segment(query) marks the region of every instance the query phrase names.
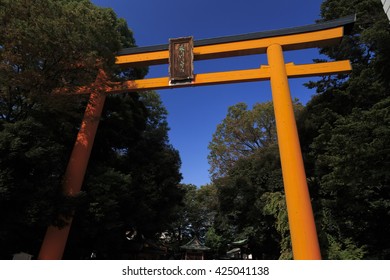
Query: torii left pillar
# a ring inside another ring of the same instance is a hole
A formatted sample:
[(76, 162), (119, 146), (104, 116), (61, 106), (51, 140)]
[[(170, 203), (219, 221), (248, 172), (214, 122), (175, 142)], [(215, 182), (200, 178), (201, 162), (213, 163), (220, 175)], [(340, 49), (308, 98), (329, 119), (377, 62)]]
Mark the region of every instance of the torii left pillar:
[[(86, 108), (79, 132), (70, 157), (63, 181), (63, 187), (64, 195), (69, 196), (75, 196), (80, 192), (83, 182), (94, 140), (101, 116), (106, 96), (104, 85), (107, 80), (106, 74), (103, 70), (99, 70), (99, 73), (93, 87), (90, 95), (89, 102)], [(65, 226), (61, 228), (52, 225), (48, 227), (47, 231), (40, 249), (38, 259), (43, 260), (57, 260), (62, 259), (73, 218), (63, 218), (66, 222)]]

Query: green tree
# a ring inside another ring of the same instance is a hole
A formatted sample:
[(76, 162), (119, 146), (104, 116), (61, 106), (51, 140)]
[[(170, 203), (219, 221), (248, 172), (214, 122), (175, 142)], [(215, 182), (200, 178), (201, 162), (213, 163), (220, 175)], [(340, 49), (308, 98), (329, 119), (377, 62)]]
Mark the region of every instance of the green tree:
[[(180, 160), (178, 153), (167, 142), (167, 127), (165, 111), (157, 94), (153, 92), (147, 92), (140, 99), (147, 108), (147, 119), (140, 121), (134, 114), (139, 105), (126, 102), (132, 95), (117, 96), (113, 104), (108, 103), (94, 145), (84, 189), (87, 202), (80, 209), (72, 227), (73, 234), (70, 240), (70, 248), (67, 252), (66, 258), (75, 258), (80, 255), (86, 256), (93, 251), (97, 252), (98, 258), (122, 259), (135, 257), (138, 252), (137, 246), (142, 246), (146, 239), (158, 240), (161, 234), (165, 233), (176, 216), (177, 205), (182, 201), (183, 191), (179, 184), (181, 177), (179, 172)], [(135, 242), (129, 242), (126, 238), (125, 232), (134, 230), (139, 234)], [(111, 106), (115, 106), (115, 114), (110, 110)]]
[(218, 190), (219, 206), (219, 210), (215, 220), (215, 226), (216, 233), (220, 235), (229, 242), (245, 239), (249, 240), (250, 249), (255, 259), (279, 259), (281, 249), (280, 241), (282, 237), (276, 223), (276, 215), (265, 208), (269, 202), (268, 196), (282, 191), (282, 178), (277, 146), (273, 145), (266, 148), (259, 149), (250, 156), (238, 160), (234, 166), (229, 170), (227, 175), (214, 181)]
[[(210, 151), (208, 158), (210, 166), (210, 172), (213, 179), (226, 175), (228, 170), (233, 167), (234, 163), (240, 158), (249, 156), (259, 149), (270, 146), (276, 143), (276, 129), (273, 105), (273, 102), (256, 103), (250, 111), (245, 103), (239, 103), (228, 108), (227, 116), (217, 127), (212, 139), (208, 147)], [(294, 100), (294, 110), (297, 115), (303, 107), (298, 100)]]
[(390, 159), (388, 155), (389, 140), (389, 117), (390, 99), (388, 98), (376, 104), (369, 110), (356, 109), (348, 116), (339, 118), (334, 124), (327, 143), (316, 141), (312, 145), (321, 145), (322, 153), (317, 155), (317, 166), (322, 169), (323, 174), (320, 180), (320, 194), (323, 198), (322, 204), (327, 215), (331, 217), (324, 226), (326, 232), (340, 238), (337, 242), (354, 244), (365, 252), (369, 258), (383, 258), (389, 253), (388, 228), (383, 225), (390, 221), (389, 212), (390, 191), (388, 170), (390, 163)]
[[(133, 247), (142, 246), (146, 239), (158, 240), (161, 234), (166, 232), (172, 222), (176, 217), (176, 210), (183, 197), (183, 189), (178, 185), (181, 179), (179, 154), (168, 144), (166, 113), (157, 94), (153, 92), (147, 92), (142, 95), (139, 101), (134, 103), (135, 95), (126, 95), (112, 99), (106, 106), (93, 149), (84, 188), (86, 203), (81, 206), (72, 226), (73, 234), (70, 239), (69, 248), (66, 252), (66, 258), (86, 257), (93, 251), (97, 253), (98, 258), (120, 259), (137, 257), (138, 249)], [(134, 113), (139, 109), (141, 100), (147, 110), (144, 121), (138, 119)], [(133, 243), (126, 239), (126, 232), (133, 230), (139, 234)]]
[[(246, 104), (240, 103), (230, 107), (227, 116), (217, 128), (209, 147), (210, 151), (209, 159), (214, 183), (218, 191), (219, 210), (215, 220), (214, 231), (209, 234), (218, 241), (219, 236), (228, 243), (242, 239), (248, 239), (254, 258), (262, 259), (267, 258), (271, 259), (288, 258), (291, 254), (286, 209), (283, 203), (282, 188), (282, 179), (279, 155), (276, 139), (276, 131), (274, 114), (272, 102), (254, 104), (253, 109), (249, 111)], [(294, 106), (295, 114), (299, 115), (304, 107), (295, 99)]]
[[(213, 138), (209, 145), (210, 153), (208, 157), (210, 166), (210, 172), (213, 178), (216, 178), (225, 175), (226, 173), (240, 157), (247, 156), (255, 151), (257, 148), (268, 145), (268, 143), (274, 142), (275, 136), (275, 129), (273, 117), (273, 111), (272, 104), (264, 105), (257, 104), (252, 111), (248, 109), (246, 103), (239, 103), (228, 108), (228, 112), (226, 118), (217, 127), (216, 131), (213, 135)], [(261, 109), (261, 114), (254, 114), (255, 109), (258, 113)]]
[(348, 59), (352, 61), (353, 71), (349, 77), (341, 75), (324, 78), (320, 81), (308, 85), (316, 88), (318, 93), (307, 105), (298, 123), (300, 127), (303, 150), (308, 164), (307, 174), (311, 188), (316, 195), (314, 205), (318, 222), (322, 250), (324, 258), (351, 259), (361, 258), (376, 259), (389, 258), (389, 241), (385, 236), (389, 236), (389, 202), (390, 190), (388, 174), (389, 163), (388, 152), (389, 103), (388, 98), (389, 88), (390, 27), (380, 1), (371, 0), (359, 1), (338, 1), (328, 0), (323, 2), (321, 9), (322, 20), (328, 20), (356, 13), (357, 21), (350, 35), (344, 38), (340, 46), (321, 49), (322, 53), (333, 59)]
[(239, 103), (228, 108), (228, 112), (226, 118), (218, 125), (209, 146), (210, 153), (208, 157), (210, 166), (210, 173), (214, 179), (226, 175), (227, 172), (239, 158), (247, 156), (251, 154), (260, 147), (265, 147), (275, 142), (276, 138), (275, 123), (272, 103), (256, 104), (250, 111), (245, 103)]
[(191, 184), (186, 184), (181, 186), (185, 192), (183, 202), (176, 210), (176, 217), (170, 228), (168, 241), (177, 249), (179, 245), (182, 245), (190, 240), (196, 235), (202, 242), (206, 242), (206, 236), (209, 228), (213, 226), (218, 205), (216, 188), (212, 185), (206, 185), (199, 188)]
[(228, 241), (223, 238), (222, 234), (218, 234), (216, 229), (214, 226), (210, 226), (212, 227), (209, 227), (205, 235), (205, 245), (211, 249), (210, 255), (211, 254), (211, 259), (219, 259), (226, 253), (227, 249)]
[(9, 257), (11, 253), (24, 249), (34, 253), (43, 233), (43, 228), (57, 216), (58, 212), (65, 211), (68, 206), (67, 200), (61, 196), (61, 179), (83, 109), (84, 97), (52, 96), (53, 89), (67, 85), (75, 85), (88, 83), (94, 80), (96, 75), (96, 62), (98, 59), (107, 70), (114, 60), (114, 53), (120, 46), (120, 35), (117, 29), (115, 16), (112, 11), (95, 8), (89, 1), (11, 1), (5, 0), (0, 2), (0, 115), (1, 178), (0, 185), (1, 190), (2, 228), (0, 236), (3, 257)]
[(77, 209), (65, 256), (76, 259), (88, 257), (93, 250), (99, 251), (102, 258), (123, 258), (129, 253), (124, 232), (129, 228), (135, 228), (146, 237), (153, 237), (165, 229), (173, 217), (173, 208), (182, 200), (182, 192), (178, 185), (181, 179), (179, 154), (168, 143), (166, 113), (158, 96), (152, 91), (141, 96), (136, 93), (116, 95), (107, 98), (83, 187), (84, 192), (72, 199), (63, 196), (61, 182), (86, 103), (86, 97), (52, 94), (56, 88), (88, 84), (96, 78), (98, 67), (103, 67), (111, 78), (117, 80), (124, 76), (141, 78), (146, 69), (117, 69), (114, 64), (115, 54), (120, 48), (134, 46), (134, 39), (124, 20), (118, 19), (111, 9), (97, 8), (88, 1), (65, 0), (61, 1), (47, 0), (32, 1), (26, 0), (0, 0), (0, 197), (1, 221), (0, 236), (1, 258), (10, 258), (12, 253), (24, 250), (37, 256), (47, 224), (58, 223), (58, 214)]
[(291, 240), (288, 221), (287, 209), (285, 197), (284, 193), (278, 191), (276, 192), (268, 192), (263, 194), (262, 198), (264, 201), (264, 214), (268, 215), (272, 215), (275, 219), (275, 227), (280, 236), (280, 254), (279, 259), (293, 259)]

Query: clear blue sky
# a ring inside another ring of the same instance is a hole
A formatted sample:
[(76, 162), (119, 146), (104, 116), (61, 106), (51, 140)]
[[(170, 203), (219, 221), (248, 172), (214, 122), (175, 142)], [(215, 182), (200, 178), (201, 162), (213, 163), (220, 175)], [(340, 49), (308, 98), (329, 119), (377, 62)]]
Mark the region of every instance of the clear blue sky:
[[(169, 38), (193, 36), (195, 40), (209, 38), (285, 28), (311, 24), (319, 19), (321, 0), (243, 0), (239, 1), (205, 0), (190, 1), (168, 0), (91, 0), (99, 6), (112, 8), (118, 16), (124, 18), (133, 32), (138, 46), (148, 46), (168, 43)], [(191, 183), (200, 186), (210, 182), (207, 157), (208, 153), (208, 145), (217, 126), (226, 115), (228, 107), (239, 102), (246, 102), (250, 108), (257, 102), (265, 102), (271, 100), (270, 82), (252, 82), (246, 83), (163, 90), (157, 91), (169, 113), (168, 120), (171, 129), (169, 133), (170, 142), (180, 153), (182, 164), (183, 183)], [(194, 73), (200, 73), (255, 68), (268, 63), (264, 54), (252, 56), (194, 62)], [(298, 98), (302, 103), (306, 103), (315, 92), (302, 86), (309, 79), (290, 79), (290, 86), (292, 97)], [(313, 58), (319, 58), (318, 49), (312, 49), (285, 53), (285, 62), (304, 63), (311, 63)], [(168, 76), (168, 65), (150, 67), (149, 77)]]

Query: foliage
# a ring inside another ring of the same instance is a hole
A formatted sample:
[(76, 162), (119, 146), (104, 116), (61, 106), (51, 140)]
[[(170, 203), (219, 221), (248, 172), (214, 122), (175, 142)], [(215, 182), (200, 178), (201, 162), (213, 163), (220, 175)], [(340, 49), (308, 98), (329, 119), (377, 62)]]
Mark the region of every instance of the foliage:
[[(99, 258), (118, 259), (134, 257), (146, 239), (157, 239), (163, 235), (169, 244), (177, 247), (196, 235), (212, 249), (213, 257), (220, 257), (232, 241), (248, 238), (254, 259), (291, 259), (291, 250), (272, 103), (256, 104), (250, 111), (244, 102), (230, 107), (226, 117), (217, 128), (210, 145), (209, 159), (213, 183), (198, 189), (192, 185), (178, 185), (181, 179), (179, 154), (168, 142), (167, 112), (155, 92), (121, 94), (107, 98), (82, 191), (77, 197), (66, 197), (61, 193), (62, 178), (86, 102), (86, 97), (53, 94), (58, 87), (88, 84), (95, 79), (98, 67), (103, 67), (113, 81), (127, 77), (142, 77), (148, 69), (117, 69), (113, 64), (115, 52), (121, 48), (135, 46), (134, 38), (125, 21), (116, 17), (112, 10), (94, 7), (88, 0), (13, 0), (0, 0), (0, 222), (0, 258), (9, 258), (13, 252), (24, 251), (37, 255), (47, 224), (61, 225), (57, 215), (76, 212), (65, 256), (72, 259), (88, 258), (93, 251)], [(321, 53), (333, 60), (350, 59), (353, 65), (353, 74), (328, 76), (307, 85), (318, 92), (304, 108), (295, 100), (297, 121), (323, 258), (329, 259), (388, 259), (390, 255), (390, 186), (389, 181), (390, 97), (390, 27), (379, 0), (325, 0), (321, 7), (322, 21), (357, 13), (357, 21), (352, 31), (339, 45), (321, 49)], [(125, 236), (128, 231), (137, 232), (131, 243)]]
[(209, 145), (210, 155), (209, 154), (210, 173), (216, 178), (226, 174), (226, 173), (240, 157), (244, 157), (249, 155), (259, 148), (268, 146), (276, 141), (275, 123), (273, 113), (273, 108), (272, 103), (258, 104), (254, 105), (253, 110), (248, 110), (246, 103), (239, 103), (228, 108), (228, 112), (226, 118), (218, 126)]
[[(296, 116), (308, 180), (323, 258), (328, 259), (388, 259), (390, 250), (389, 235), (390, 208), (389, 161), (389, 141), (390, 43), (390, 25), (380, 2), (375, 0), (355, 1), (325, 0), (321, 7), (322, 20), (329, 20), (357, 13), (357, 21), (350, 35), (346, 36), (339, 45), (321, 49), (321, 53), (333, 60), (350, 59), (354, 70), (350, 75), (327, 76), (316, 82), (308, 82), (307, 87), (316, 88), (317, 93)], [(239, 104), (230, 108), (227, 116), (216, 132), (210, 145), (210, 166), (219, 197), (219, 208), (212, 234), (216, 241), (221, 236), (227, 240), (252, 237), (251, 247), (256, 258), (275, 258), (288, 259), (292, 257), (284, 197), (281, 188), (280, 167), (275, 164), (278, 160), (277, 149), (271, 154), (272, 145), (256, 145), (255, 139), (265, 130), (258, 131), (245, 104)], [(264, 246), (266, 239), (273, 250)], [(272, 164), (273, 168), (265, 167)]]
[(214, 223), (214, 219), (217, 209), (217, 197), (216, 188), (212, 185), (206, 185), (199, 188), (191, 184), (185, 184), (181, 186), (185, 193), (182, 205), (178, 206), (175, 211), (176, 213), (174, 221), (171, 225), (168, 232), (168, 238), (166, 241), (178, 251), (180, 245), (182, 245), (186, 243), (196, 236), (202, 242), (207, 242), (208, 234)]
[(336, 241), (332, 236), (328, 235), (329, 248), (328, 249), (328, 258), (332, 260), (358, 260), (363, 259), (364, 256), (366, 252), (365, 251), (364, 247), (362, 248), (358, 248), (348, 237), (347, 239), (340, 242)]
[(285, 195), (281, 192), (271, 192), (269, 193), (265, 193), (261, 196), (264, 201), (264, 213), (275, 217), (275, 227), (277, 231), (280, 235), (280, 255), (279, 259), (292, 259), (293, 255), (292, 254), (292, 248), (289, 228), (288, 221), (287, 208), (285, 199)]
[(277, 147), (275, 145), (257, 150), (254, 154), (248, 157), (238, 160), (232, 169), (230, 169), (228, 175), (213, 181), (218, 190), (219, 204), (219, 210), (214, 227), (229, 243), (241, 239), (248, 239), (251, 251), (255, 259), (278, 259), (280, 247), (279, 242), (281, 237), (275, 226), (276, 218), (273, 212), (271, 213), (265, 209), (268, 202), (267, 195), (273, 194), (281, 191), (282, 187), (280, 163), (279, 160)]
[(103, 67), (111, 79), (117, 80), (125, 77), (142, 77), (147, 69), (117, 69), (114, 64), (115, 54), (120, 48), (134, 46), (134, 39), (124, 20), (118, 19), (111, 9), (98, 8), (86, 0), (37, 0), (0, 0), (0, 195), (1, 223), (0, 236), (1, 258), (10, 258), (12, 253), (26, 251), (37, 256), (47, 224), (59, 224), (58, 214), (76, 213), (64, 258), (88, 258), (93, 250), (102, 258), (127, 258), (131, 250), (124, 233), (130, 228), (136, 228), (144, 238), (153, 238), (166, 228), (174, 216), (173, 209), (181, 201), (183, 194), (178, 185), (181, 179), (179, 154), (169, 145), (167, 133), (166, 111), (156, 93), (148, 92), (141, 96), (136, 93), (109, 96), (106, 101), (81, 194), (76, 197), (65, 197), (62, 193), (62, 177), (80, 124), (86, 101), (86, 97), (55, 94), (55, 89), (65, 86), (86, 85), (95, 80), (98, 67)]
[[(380, 254), (385, 254), (389, 245), (387, 227), (383, 227), (383, 221), (388, 220), (390, 192), (388, 168), (390, 160), (388, 153), (390, 131), (389, 114), (389, 98), (376, 104), (369, 110), (354, 109), (351, 115), (345, 117), (341, 117), (336, 121), (326, 142), (320, 142), (318, 138), (324, 138), (320, 135), (314, 142), (313, 149), (321, 144), (322, 153), (317, 155), (317, 169), (321, 171), (320, 186), (320, 194), (323, 198), (322, 206), (330, 212), (333, 220), (327, 222), (330, 227), (324, 231), (332, 234), (344, 236), (351, 242), (355, 242), (367, 248), (366, 252), (375, 258), (381, 258)], [(381, 252), (377, 251), (380, 247), (384, 248)]]
[(390, 228), (386, 226), (389, 219), (389, 204), (390, 190), (388, 174), (389, 166), (388, 148), (389, 124), (389, 83), (390, 27), (380, 1), (369, 0), (361, 1), (339, 1), (327, 0), (322, 5), (321, 14), (324, 21), (355, 13), (357, 14), (357, 21), (350, 35), (344, 38), (341, 45), (322, 49), (321, 52), (333, 59), (348, 59), (352, 61), (353, 71), (349, 77), (343, 76), (326, 77), (320, 81), (308, 85), (316, 88), (318, 93), (307, 105), (298, 122), (303, 140), (302, 144), (308, 164), (307, 172), (312, 190), (316, 198), (314, 204), (318, 221), (321, 244), (324, 258), (349, 259), (389, 259), (390, 244), (387, 238)]
[[(214, 183), (218, 190), (219, 208), (214, 231), (229, 243), (241, 239), (248, 239), (254, 258), (265, 258), (276, 259), (280, 257), (278, 250), (281, 250), (282, 258), (287, 258), (291, 253), (288, 248), (289, 244), (287, 218), (285, 206), (277, 209), (269, 205), (281, 194), (282, 180), (277, 146), (275, 121), (272, 102), (254, 104), (252, 110), (248, 110), (246, 103), (239, 103), (230, 107), (226, 117), (217, 128), (209, 147), (210, 151), (209, 160)], [(294, 109), (297, 116), (302, 110), (302, 105), (294, 99)], [(279, 198), (278, 203), (283, 203)]]
[(138, 101), (135, 95), (116, 96), (107, 103), (95, 142), (89, 166), (89, 171), (85, 180), (85, 188), (87, 203), (79, 211), (72, 226), (75, 233), (70, 240), (70, 243), (67, 258), (71, 258), (83, 254), (82, 250), (90, 252), (95, 251), (99, 258), (119, 259), (126, 258), (132, 258), (136, 253), (126, 238), (125, 233), (134, 229), (138, 234), (140, 246), (145, 239), (158, 240), (159, 236), (165, 231), (176, 217), (176, 210), (183, 197), (183, 191), (179, 184), (182, 176), (179, 172), (180, 160), (178, 153), (168, 144), (166, 113), (157, 94), (153, 92), (147, 92)]
[[(227, 116), (217, 127), (209, 146), (210, 153), (208, 157), (210, 168), (210, 172), (213, 179), (226, 175), (228, 170), (233, 167), (235, 162), (240, 158), (249, 156), (260, 148), (267, 147), (276, 143), (276, 131), (274, 114), (272, 102), (256, 103), (250, 111), (245, 103), (239, 103), (228, 108)], [(294, 100), (294, 110), (298, 113), (301, 109), (302, 105), (296, 100)]]
[(226, 251), (227, 246), (228, 242), (224, 239), (222, 235), (217, 233), (216, 229), (212, 226), (210, 227), (209, 227), (205, 235), (205, 245), (208, 246), (211, 250), (212, 257), (213, 259), (217, 259), (224, 255)]

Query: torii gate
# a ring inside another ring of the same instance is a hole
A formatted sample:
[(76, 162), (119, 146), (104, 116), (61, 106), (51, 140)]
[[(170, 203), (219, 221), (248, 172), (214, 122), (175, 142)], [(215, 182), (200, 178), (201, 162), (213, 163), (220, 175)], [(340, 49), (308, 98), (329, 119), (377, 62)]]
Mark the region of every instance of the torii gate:
[[(106, 96), (108, 94), (136, 91), (242, 82), (270, 80), (271, 84), (283, 178), (294, 259), (321, 259), (320, 251), (300, 146), (288, 82), (288, 78), (317, 76), (351, 72), (351, 66), (349, 60), (320, 63), (296, 65), (292, 63), (285, 64), (282, 51), (322, 47), (339, 43), (344, 35), (350, 31), (355, 21), (355, 15), (335, 20), (299, 27), (195, 41), (190, 37), (171, 40), (169, 45), (162, 45), (124, 49), (117, 54), (116, 64), (125, 67), (164, 64), (170, 64), (170, 77), (131, 80), (119, 83), (109, 82), (104, 72), (100, 71), (95, 83), (70, 91), (80, 94), (90, 94), (90, 98), (64, 177), (64, 191), (66, 195), (75, 196), (81, 189), (91, 150)], [(193, 60), (210, 59), (267, 53), (268, 64), (255, 69), (198, 74), (193, 74)], [(38, 259), (61, 259), (65, 248), (72, 220), (68, 219), (69, 225), (61, 229), (54, 226), (48, 227)]]

